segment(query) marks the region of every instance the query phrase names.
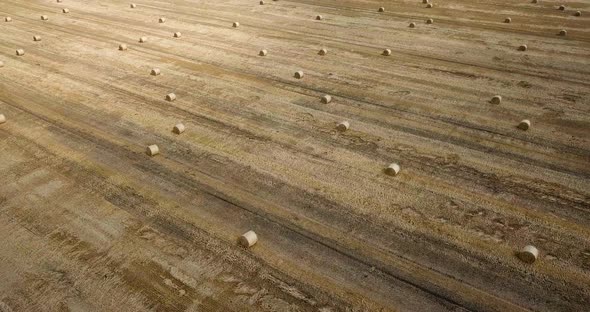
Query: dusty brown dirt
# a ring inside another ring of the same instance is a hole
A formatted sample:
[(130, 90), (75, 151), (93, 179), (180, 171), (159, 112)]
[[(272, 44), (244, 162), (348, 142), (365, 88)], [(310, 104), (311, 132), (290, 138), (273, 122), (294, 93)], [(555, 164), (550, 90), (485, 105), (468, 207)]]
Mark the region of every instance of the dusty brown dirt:
[[(192, 1), (138, 0), (135, 10), (125, 1), (0, 0), (0, 113), (8, 117), (0, 130), (0, 311), (586, 311), (590, 303), (590, 5), (587, 1), (564, 1), (440, 0), (429, 10), (420, 1), (326, 0), (265, 1), (251, 0)], [(537, 262), (531, 265), (520, 262), (514, 253), (529, 243), (542, 251)], [(259, 242), (249, 250), (238, 247), (236, 237), (250, 229), (258, 232)], [(389, 163), (398, 162), (403, 169), (396, 178), (383, 173)], [(158, 144), (161, 154), (151, 158), (144, 153), (149, 144)], [(334, 127), (342, 120), (350, 121), (350, 130), (340, 133)], [(183, 135), (172, 134), (172, 127), (181, 121), (187, 128)], [(523, 118), (533, 124), (526, 133), (516, 127)], [(489, 103), (496, 93), (504, 98), (500, 105)], [(324, 105), (319, 97), (330, 93), (333, 102)], [(178, 96), (173, 103), (164, 99), (171, 91)], [(297, 70), (305, 71), (303, 80), (292, 77)], [(161, 68), (162, 75), (150, 76), (151, 68)], [(392, 49), (392, 56), (381, 56), (384, 48)], [(14, 53), (19, 47), (27, 52), (23, 57)], [(321, 47), (329, 50), (326, 56), (317, 55)], [(529, 46), (526, 52), (516, 50), (522, 44)], [(268, 50), (268, 56), (257, 56), (261, 49)], [(124, 42), (128, 51), (117, 49)]]

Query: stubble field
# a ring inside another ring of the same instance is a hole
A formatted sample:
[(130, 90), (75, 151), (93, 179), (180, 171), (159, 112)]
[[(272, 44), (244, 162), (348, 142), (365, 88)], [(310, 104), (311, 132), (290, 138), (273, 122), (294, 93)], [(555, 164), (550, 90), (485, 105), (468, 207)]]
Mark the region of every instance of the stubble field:
[[(138, 0), (134, 9), (128, 1), (0, 0), (0, 113), (7, 117), (0, 130), (0, 311), (586, 311), (590, 305), (590, 3), (585, 1), (440, 0), (430, 9), (422, 1), (326, 0), (251, 1)], [(522, 263), (514, 254), (529, 243), (541, 251), (535, 264)], [(237, 237), (250, 229), (258, 233), (259, 242), (248, 250), (237, 245)], [(397, 176), (386, 175), (384, 169), (393, 161), (402, 167)], [(161, 153), (151, 158), (144, 149), (156, 143)], [(532, 122), (528, 132), (516, 127), (524, 118)], [(187, 130), (178, 136), (171, 128), (180, 121)], [(335, 130), (341, 120), (351, 123), (347, 132)], [(502, 95), (501, 104), (490, 103), (494, 95)], [(322, 103), (321, 95), (332, 95), (331, 103)], [(161, 75), (149, 75), (152, 68), (160, 68)], [(170, 92), (178, 99), (165, 101)], [(301, 69), (303, 79), (292, 76)]]

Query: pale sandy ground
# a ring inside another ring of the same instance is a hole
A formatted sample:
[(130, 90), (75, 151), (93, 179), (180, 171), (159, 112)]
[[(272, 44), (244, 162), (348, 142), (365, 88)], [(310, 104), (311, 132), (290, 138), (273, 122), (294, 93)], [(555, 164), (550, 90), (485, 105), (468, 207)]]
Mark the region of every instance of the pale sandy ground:
[[(0, 311), (588, 311), (590, 304), (590, 5), (588, 1), (471, 0), (440, 0), (429, 10), (420, 1), (328, 0), (259, 1), (255, 0), (138, 0), (134, 10), (127, 1), (0, 0), (0, 113), (8, 118), (0, 127)], [(542, 254), (533, 266), (519, 262), (514, 253), (528, 243), (537, 246)], [(248, 251), (237, 246), (236, 237), (251, 228), (259, 234), (260, 242)], [(386, 176), (382, 169), (395, 160), (403, 169), (397, 177)], [(158, 144), (162, 154), (151, 158), (144, 153), (148, 144)], [(334, 125), (348, 119), (351, 130), (338, 134)], [(170, 131), (177, 122), (185, 123), (187, 131), (179, 136)], [(529, 132), (515, 127), (525, 117), (533, 122)], [(332, 94), (333, 102), (326, 105), (319, 101), (322, 94)], [(495, 93), (504, 96), (501, 105), (489, 103)], [(170, 91), (179, 97), (174, 103), (163, 100)], [(297, 69), (306, 72), (303, 80), (292, 78)], [(161, 68), (162, 76), (149, 76), (152, 67)], [(388, 58), (380, 54), (387, 47), (394, 52)], [(127, 43), (129, 51), (117, 51), (120, 43)], [(566, 37), (556, 36), (560, 28), (569, 31)], [(528, 44), (527, 52), (516, 51), (520, 44)], [(316, 54), (321, 47), (329, 50), (326, 56)], [(16, 56), (15, 49), (24, 48), (25, 56)], [(32, 35), (42, 35), (42, 42), (33, 42)], [(262, 48), (269, 50), (266, 57), (257, 56)]]

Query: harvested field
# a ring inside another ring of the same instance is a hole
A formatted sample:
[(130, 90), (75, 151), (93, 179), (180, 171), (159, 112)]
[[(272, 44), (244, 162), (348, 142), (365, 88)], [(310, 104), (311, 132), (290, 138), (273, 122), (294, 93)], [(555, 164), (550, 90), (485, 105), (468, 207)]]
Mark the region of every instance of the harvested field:
[[(420, 0), (286, 0), (261, 2), (257, 0), (141, 0), (134, 3), (118, 0), (0, 0), (0, 92), (0, 177), (0, 311), (588, 311), (590, 300), (590, 7), (589, 1), (434, 0), (430, 9)], [(346, 132), (336, 129), (342, 120), (351, 123)], [(149, 156), (145, 148), (156, 144), (159, 153)], [(243, 238), (239, 237), (253, 230), (258, 241)], [(531, 121), (525, 132), (518, 126), (522, 120)], [(398, 164), (401, 170), (391, 175), (390, 164)], [(183, 124), (181, 136), (172, 127)]]

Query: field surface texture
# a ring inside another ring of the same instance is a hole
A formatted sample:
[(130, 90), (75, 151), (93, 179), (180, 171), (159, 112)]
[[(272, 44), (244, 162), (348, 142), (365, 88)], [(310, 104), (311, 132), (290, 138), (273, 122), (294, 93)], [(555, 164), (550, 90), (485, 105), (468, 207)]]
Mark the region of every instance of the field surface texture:
[[(323, 311), (590, 311), (590, 1), (508, 0), (434, 0), (430, 9), (422, 0), (264, 0), (139, 0), (134, 4), (118, 0), (0, 0), (0, 115), (0, 206), (0, 311)], [(257, 233), (259, 242), (247, 249), (238, 244), (238, 237), (251, 229)], [(521, 261), (519, 251), (530, 244), (540, 251), (534, 264)], [(146, 147), (156, 144), (160, 154), (147, 156)], [(402, 168), (396, 176), (386, 169), (394, 162)], [(172, 128), (181, 122), (186, 130), (178, 135)], [(518, 126), (522, 120), (531, 122), (527, 131)], [(348, 121), (346, 132), (337, 125)]]

